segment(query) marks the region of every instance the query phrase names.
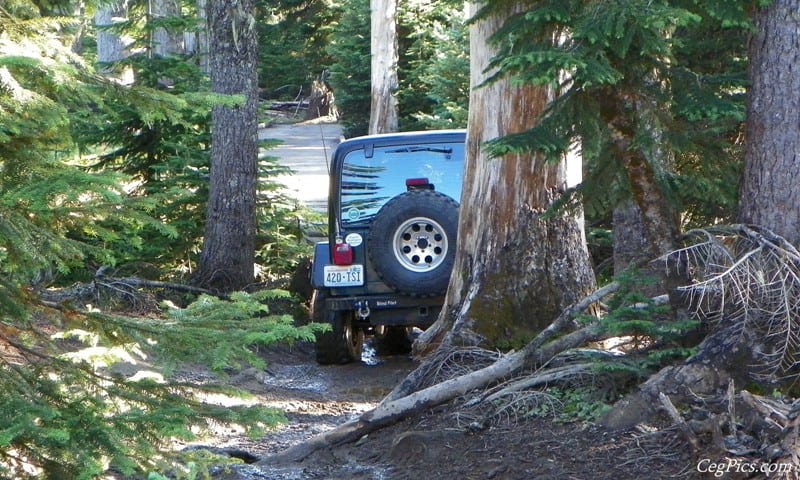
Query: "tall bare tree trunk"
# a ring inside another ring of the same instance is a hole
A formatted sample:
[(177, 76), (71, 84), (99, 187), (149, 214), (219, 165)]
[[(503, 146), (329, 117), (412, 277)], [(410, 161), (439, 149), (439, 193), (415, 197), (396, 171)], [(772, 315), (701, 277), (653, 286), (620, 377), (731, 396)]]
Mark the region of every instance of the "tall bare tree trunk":
[(254, 273), (256, 221), (257, 141), (257, 40), (254, 15), (256, 0), (213, 0), (209, 2), (210, 66), (212, 89), (215, 93), (240, 96), (243, 103), (237, 106), (215, 105), (212, 110), (212, 138), (210, 191), (203, 249), (195, 282), (201, 285), (227, 291), (242, 289), (253, 282)]
[(370, 0), (371, 16), (371, 101), (370, 118), (368, 132), (372, 134), (393, 132), (398, 130), (398, 109), (395, 94), (399, 84), (397, 74), (398, 63), (397, 16), (397, 0)]
[(134, 42), (131, 38), (108, 31), (105, 27), (111, 27), (127, 19), (127, 0), (120, 0), (97, 7), (93, 21), (98, 28), (97, 35), (97, 61), (101, 66), (99, 71), (108, 77), (113, 78), (124, 84), (128, 85), (134, 82), (133, 70), (129, 67), (119, 68), (112, 65), (130, 54), (127, 49)]
[(758, 31), (750, 45), (750, 75), (752, 85), (749, 93), (746, 132), (745, 168), (741, 190), (738, 216), (742, 222), (764, 226), (785, 238), (795, 246), (800, 245), (800, 148), (800, 125), (797, 120), (800, 106), (800, 45), (800, 0), (776, 0), (772, 5), (759, 11), (756, 17)]
[[(151, 38), (151, 47), (154, 54), (160, 57), (184, 53), (183, 32), (171, 31), (163, 26), (159, 26), (153, 30)], [(181, 11), (181, 6), (179, 0), (150, 0), (150, 15), (152, 20), (162, 20), (180, 17)]]
[(464, 187), (462, 192), (456, 260), (443, 311), (438, 320), (420, 339), (416, 346), (419, 352), (439, 344), (450, 331), (450, 340), (455, 343), (507, 347), (517, 344), (546, 327), (566, 306), (575, 302), (593, 289), (595, 284), (583, 232), (582, 213), (567, 213), (545, 218), (543, 214), (566, 188), (568, 167), (580, 168), (580, 162), (549, 163), (539, 156), (531, 153), (489, 158), (483, 147), (485, 142), (532, 128), (553, 94), (545, 88), (514, 84), (506, 78), (486, 86), (479, 86), (493, 73), (485, 71), (495, 53), (488, 41), (513, 11), (509, 10), (482, 19), (471, 26), (471, 92)]
[(202, 72), (208, 72), (208, 62), (209, 48), (208, 41), (206, 0), (196, 0), (196, 13), (199, 21), (195, 31), (190, 31), (184, 32), (183, 38), (184, 47), (186, 53), (190, 53), (196, 56), (198, 64)]

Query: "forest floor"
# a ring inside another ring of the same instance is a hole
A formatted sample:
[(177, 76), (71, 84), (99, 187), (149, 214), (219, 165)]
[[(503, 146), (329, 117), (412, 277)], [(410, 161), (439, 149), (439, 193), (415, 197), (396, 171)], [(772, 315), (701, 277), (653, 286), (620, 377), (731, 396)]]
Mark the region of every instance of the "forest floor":
[[(528, 418), (508, 418), (476, 431), (472, 417), (463, 410), (460, 402), (451, 402), (372, 433), (354, 443), (319, 451), (300, 462), (270, 466), (243, 465), (217, 473), (214, 479), (233, 480), (269, 479), (284, 480), (317, 479), (409, 479), (475, 480), (482, 479), (587, 479), (704, 478), (697, 470), (698, 461), (676, 430), (642, 426), (634, 431), (613, 433), (586, 423), (564, 423), (551, 416)], [(252, 394), (257, 402), (283, 409), (289, 422), (259, 438), (251, 440), (238, 431), (219, 431), (205, 445), (245, 451), (255, 457), (264, 458), (354, 418), (373, 407), (417, 365), (407, 356), (377, 357), (367, 343), (362, 362), (338, 366), (319, 366), (314, 359), (313, 346), (280, 347), (264, 354), (269, 364), (265, 371), (246, 370), (230, 378), (231, 384)], [(724, 478), (744, 478), (729, 474)], [(708, 458), (715, 463), (725, 459)]]

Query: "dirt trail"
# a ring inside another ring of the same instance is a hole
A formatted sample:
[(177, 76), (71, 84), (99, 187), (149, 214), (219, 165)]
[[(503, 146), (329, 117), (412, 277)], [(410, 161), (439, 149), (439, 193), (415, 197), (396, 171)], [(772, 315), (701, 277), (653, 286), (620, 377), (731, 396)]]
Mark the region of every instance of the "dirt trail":
[[(286, 413), (288, 422), (256, 439), (248, 438), (241, 429), (220, 429), (211, 437), (195, 443), (218, 448), (243, 451), (255, 457), (261, 457), (276, 453), (352, 419), (371, 409), (414, 368), (415, 364), (406, 356), (376, 356), (370, 342), (366, 342), (361, 362), (344, 365), (320, 366), (314, 361), (314, 345), (302, 344), (291, 347), (275, 347), (263, 354), (268, 363), (266, 370), (247, 369), (231, 377), (229, 384), (253, 395), (251, 401), (265, 406), (278, 408)], [(295, 466), (270, 468), (247, 465), (240, 466), (215, 478), (236, 479), (262, 479), (288, 480), (311, 478), (346, 478), (337, 476), (310, 476), (308, 465), (299, 464)], [(384, 467), (333, 462), (337, 469), (363, 471), (367, 476), (354, 478), (382, 478)]]
[(339, 124), (328, 118), (323, 118), (299, 123), (278, 123), (260, 130), (259, 139), (274, 139), (282, 141), (282, 144), (267, 151), (267, 155), (277, 157), (281, 165), (291, 168), (295, 174), (280, 177), (276, 180), (287, 186), (286, 192), (313, 210), (324, 212), (327, 206), (328, 178), (328, 163), (335, 148), (340, 141), (342, 130)]
[[(355, 443), (316, 452), (301, 462), (270, 466), (240, 465), (214, 473), (214, 480), (414, 480), (425, 479), (448, 480), (476, 480), (495, 479), (518, 480), (594, 479), (638, 480), (645, 478), (702, 478), (692, 468), (691, 453), (675, 430), (647, 432), (609, 432), (588, 425), (559, 423), (550, 418), (527, 418), (522, 414), (483, 423), (479, 414), (450, 403), (372, 433)], [(291, 348), (281, 347), (266, 354), (269, 365), (265, 372), (247, 370), (232, 378), (233, 385), (253, 393), (257, 402), (283, 409), (287, 413), (288, 423), (258, 439), (249, 439), (240, 432), (222, 432), (216, 436), (217, 446), (242, 450), (259, 457), (275, 453), (352, 419), (375, 406), (416, 364), (405, 356), (375, 357), (368, 344), (362, 362), (341, 366), (318, 366), (314, 360), (312, 345)]]

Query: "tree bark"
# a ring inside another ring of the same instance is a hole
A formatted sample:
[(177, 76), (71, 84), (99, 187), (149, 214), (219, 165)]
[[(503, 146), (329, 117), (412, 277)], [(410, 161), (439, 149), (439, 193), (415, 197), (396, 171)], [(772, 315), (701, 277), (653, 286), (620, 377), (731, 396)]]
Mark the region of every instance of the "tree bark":
[(639, 209), (642, 225), (650, 250), (658, 255), (663, 255), (676, 249), (679, 244), (680, 229), (678, 215), (670, 206), (657, 180), (657, 173), (653, 165), (642, 150), (633, 143), (639, 129), (636, 118), (632, 118), (632, 112), (640, 110), (635, 98), (629, 98), (624, 94), (609, 95), (609, 100), (614, 102), (612, 110), (615, 114), (607, 121), (613, 132), (614, 148), (628, 176), (633, 198)]
[(370, 0), (371, 16), (371, 101), (370, 118), (368, 132), (372, 134), (388, 133), (397, 131), (399, 123), (397, 102), (395, 94), (399, 84), (397, 73), (398, 64), (397, 15), (397, 0)]
[(97, 32), (97, 61), (101, 66), (99, 71), (106, 76), (114, 78), (123, 84), (130, 85), (135, 81), (133, 71), (129, 66), (118, 70), (111, 65), (129, 56), (127, 49), (133, 42), (131, 38), (107, 31), (101, 27), (110, 27), (127, 19), (127, 1), (121, 0), (100, 6), (95, 11), (94, 24), (99, 28)]
[(666, 291), (663, 280), (664, 276), (662, 265), (655, 265), (650, 263), (659, 256), (652, 248), (651, 242), (648, 242), (641, 211), (635, 201), (630, 200), (614, 209), (613, 214), (613, 264), (615, 277), (635, 270), (638, 274), (636, 291), (648, 297), (659, 295)]
[[(171, 31), (161, 25), (153, 30), (151, 40), (151, 47), (155, 56), (164, 57), (184, 53), (183, 32), (177, 32)], [(181, 11), (181, 6), (178, 0), (151, 0), (151, 19), (160, 19), (180, 17)]]
[(797, 120), (800, 109), (800, 20), (800, 0), (777, 0), (768, 7), (756, 11), (755, 22), (758, 30), (750, 44), (750, 71), (751, 87), (749, 92), (746, 131), (745, 167), (740, 193), (739, 218), (741, 222), (763, 226), (782, 236), (795, 246), (800, 244), (800, 191), (797, 187), (800, 182), (800, 125)]
[(636, 203), (631, 200), (615, 208), (613, 212), (613, 253), (614, 275), (618, 275), (647, 262), (657, 257), (656, 253), (651, 249), (646, 237), (641, 212)]
[(184, 46), (186, 53), (190, 53), (195, 55), (201, 71), (208, 73), (209, 39), (207, 25), (207, 0), (196, 0), (195, 5), (199, 23), (195, 30), (184, 32), (183, 39)]
[(257, 158), (257, 44), (254, 0), (212, 0), (208, 5), (210, 44), (210, 70), (212, 89), (215, 93), (238, 96), (242, 103), (235, 106), (215, 105), (212, 110), (212, 135), (210, 189), (205, 234), (199, 268), (194, 282), (205, 287), (227, 291), (241, 289), (253, 283), (255, 254)]
[[(797, 226), (800, 221), (800, 194), (795, 187), (800, 176), (800, 133), (797, 122), (797, 112), (800, 108), (800, 77), (795, 68), (800, 58), (800, 0), (777, 0), (768, 7), (758, 10), (754, 16), (758, 31), (751, 43), (750, 79), (752, 87), (749, 93), (746, 132), (745, 170), (740, 196), (739, 217), (745, 222), (757, 224), (783, 236), (791, 243), (796, 243), (800, 237)], [(717, 329), (701, 343), (696, 354), (682, 365), (666, 368), (648, 380), (637, 392), (618, 404), (603, 421), (608, 426), (622, 428), (630, 427), (651, 413), (658, 392), (686, 398), (718, 392), (731, 377), (739, 385), (753, 382), (752, 369), (759, 363), (754, 354), (774, 351), (761, 345), (765, 334), (740, 326)], [(770, 308), (751, 308), (741, 310), (748, 318), (736, 321), (759, 323), (753, 316), (767, 315)], [(758, 297), (757, 292), (737, 292), (744, 297)], [(767, 271), (766, 276), (772, 278), (773, 273)]]
[(548, 217), (544, 215), (553, 202), (567, 187), (567, 169), (571, 166), (580, 168), (580, 162), (548, 162), (534, 153), (509, 154), (499, 158), (490, 158), (484, 149), (485, 142), (532, 128), (553, 94), (546, 88), (515, 84), (508, 77), (482, 87), (483, 82), (493, 73), (486, 70), (495, 53), (488, 40), (521, 4), (503, 13), (495, 13), (471, 25), (471, 92), (464, 178), (455, 264), (443, 310), (437, 322), (421, 336), (415, 347), (419, 353), (433, 349), (448, 333), (455, 344), (507, 348), (525, 343), (525, 339), (542, 330), (563, 309), (593, 289), (594, 280), (583, 232), (582, 213), (562, 213)]

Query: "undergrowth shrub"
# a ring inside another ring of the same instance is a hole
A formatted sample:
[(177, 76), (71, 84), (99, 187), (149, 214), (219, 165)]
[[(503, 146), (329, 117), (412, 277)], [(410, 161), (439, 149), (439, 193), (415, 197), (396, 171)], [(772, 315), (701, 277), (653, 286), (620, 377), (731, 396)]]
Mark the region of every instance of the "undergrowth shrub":
[[(47, 310), (38, 311), (24, 318), (29, 328), (14, 330), (4, 322), (0, 334), (0, 439), (0, 478), (93, 479), (110, 469), (126, 475), (149, 472), (158, 475), (169, 471), (173, 479), (198, 469), (202, 464), (171, 451), (173, 441), (195, 439), (212, 423), (244, 425), (253, 436), (285, 420), (281, 411), (246, 403), (243, 393), (212, 380), (199, 384), (177, 375), (183, 362), (201, 363), (220, 373), (250, 365), (260, 369), (266, 366), (257, 349), (311, 339), (325, 327), (316, 324), (294, 327), (291, 316), (270, 314), (268, 303), (273, 299), (287, 299), (288, 292), (264, 291), (255, 293), (234, 293), (228, 301), (204, 295), (184, 309), (169, 307), (165, 318), (135, 318), (92, 311), (85, 313), (70, 311), (58, 316)], [(211, 393), (241, 398), (235, 406), (221, 406), (207, 401)]]

